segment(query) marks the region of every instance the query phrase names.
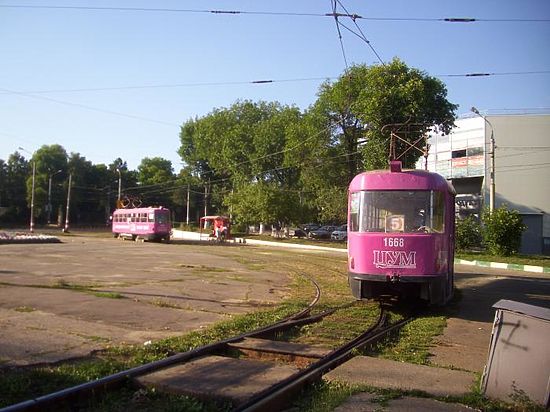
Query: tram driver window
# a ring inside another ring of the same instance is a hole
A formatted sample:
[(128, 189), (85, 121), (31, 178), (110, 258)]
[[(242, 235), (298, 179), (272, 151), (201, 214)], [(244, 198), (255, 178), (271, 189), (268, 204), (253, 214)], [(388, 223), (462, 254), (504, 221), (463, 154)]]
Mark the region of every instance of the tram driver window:
[[(442, 233), (444, 229), (444, 193), (425, 190), (423, 191), (366, 191), (352, 194), (350, 214), (351, 231), (392, 233), (396, 232), (407, 233)], [(357, 201), (357, 207), (353, 204)]]
[(169, 221), (169, 217), (167, 214), (161, 213), (163, 214), (157, 214), (156, 217), (156, 223), (161, 224), (167, 224)]

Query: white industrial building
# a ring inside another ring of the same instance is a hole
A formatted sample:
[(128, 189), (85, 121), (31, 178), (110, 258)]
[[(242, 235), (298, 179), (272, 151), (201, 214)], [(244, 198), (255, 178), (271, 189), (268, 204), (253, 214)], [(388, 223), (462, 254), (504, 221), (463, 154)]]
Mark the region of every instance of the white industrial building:
[(419, 160), (418, 168), (427, 168), (440, 174), (452, 182), (457, 192), (457, 210), (460, 215), (479, 214), (482, 208), (490, 205), (492, 137), (494, 144), (494, 206), (498, 207), (506, 203), (509, 208), (518, 210), (528, 228), (523, 234), (520, 254), (550, 254), (550, 114), (495, 114), (483, 112), (462, 117), (455, 122), (455, 127), (450, 134), (446, 135), (435, 132), (428, 138), (429, 150), (428, 158)]

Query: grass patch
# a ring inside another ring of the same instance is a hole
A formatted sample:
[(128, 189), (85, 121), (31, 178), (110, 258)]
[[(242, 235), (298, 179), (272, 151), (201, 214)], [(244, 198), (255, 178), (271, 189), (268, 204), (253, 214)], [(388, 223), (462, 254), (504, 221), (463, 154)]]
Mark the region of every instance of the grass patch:
[(550, 267), (550, 256), (539, 256), (525, 255), (503, 256), (496, 256), (487, 254), (479, 253), (471, 253), (462, 252), (460, 253), (456, 253), (455, 258), (473, 261), (474, 260), (482, 261), (506, 263), (524, 265), (540, 266), (545, 267)]
[(93, 292), (92, 294), (97, 297), (103, 298), (116, 299), (123, 299), (126, 297), (121, 294), (117, 292)]
[(357, 387), (351, 386), (344, 383), (336, 382), (329, 383), (325, 381), (321, 381), (310, 386), (302, 393), (298, 400), (293, 403), (291, 410), (295, 409), (302, 412), (328, 412), (332, 411), (350, 397), (360, 391)]
[(168, 302), (160, 299), (155, 299), (157, 300), (150, 301), (149, 303), (155, 306), (164, 308), (181, 309), (182, 309), (179, 305)]
[(80, 291), (88, 291), (93, 288), (93, 285), (84, 285), (76, 284), (68, 282), (63, 279), (59, 279), (52, 287), (52, 288), (61, 289), (66, 289)]
[(442, 334), (446, 324), (446, 317), (438, 315), (428, 315), (419, 317), (408, 323), (399, 331), (399, 335), (395, 338), (388, 340), (377, 347), (376, 351), (380, 357), (392, 360), (417, 364), (428, 364), (430, 355), (429, 350), (435, 337)]
[(21, 307), (16, 307), (14, 310), (18, 312), (24, 313), (28, 313), (36, 311), (36, 309), (32, 307), (26, 306), (19, 306)]
[[(378, 305), (372, 302), (368, 303), (359, 301), (354, 303), (349, 307), (341, 309), (317, 323), (311, 324), (300, 328), (299, 334), (295, 340), (300, 343), (324, 345), (335, 348), (354, 338), (362, 333), (371, 325), (375, 322), (379, 314)], [(341, 325), (345, 325), (344, 329)]]

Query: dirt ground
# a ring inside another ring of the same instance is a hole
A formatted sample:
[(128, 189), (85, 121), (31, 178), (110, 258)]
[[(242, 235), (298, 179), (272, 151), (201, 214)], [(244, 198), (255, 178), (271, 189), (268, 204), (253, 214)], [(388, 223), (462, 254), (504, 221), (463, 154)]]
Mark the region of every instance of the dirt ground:
[[(49, 362), (88, 355), (93, 350), (124, 343), (140, 344), (198, 329), (232, 316), (275, 304), (287, 295), (290, 280), (286, 272), (266, 263), (267, 249), (247, 246), (228, 247), (209, 245), (139, 243), (98, 237), (75, 236), (63, 238), (62, 244), (0, 245), (0, 365), (22, 365)], [(448, 325), (432, 351), (433, 364), (480, 372), (486, 363), (494, 314), (493, 304), (503, 298), (550, 308), (550, 275), (535, 274), (458, 265), (455, 269), (459, 300), (444, 311), (449, 315)], [(345, 253), (333, 257), (345, 262)]]
[(87, 355), (93, 350), (124, 343), (139, 344), (191, 331), (225, 319), (232, 315), (244, 313), (277, 303), (286, 295), (289, 279), (287, 274), (265, 266), (251, 255), (243, 253), (236, 248), (205, 245), (141, 243), (104, 238), (75, 236), (63, 238), (62, 244), (7, 244), (0, 247), (0, 364), (21, 365), (54, 361)]

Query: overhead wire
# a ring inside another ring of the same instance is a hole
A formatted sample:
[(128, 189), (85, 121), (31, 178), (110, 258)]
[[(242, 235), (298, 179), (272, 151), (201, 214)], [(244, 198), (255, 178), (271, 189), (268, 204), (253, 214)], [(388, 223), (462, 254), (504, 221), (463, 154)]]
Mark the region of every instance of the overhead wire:
[[(358, 30), (360, 34), (359, 35), (352, 30), (348, 28), (344, 25), (342, 24), (343, 28), (344, 27), (364, 41), (375, 55), (381, 64), (385, 64), (383, 60), (370, 41), (363, 32), (360, 27), (357, 23), (356, 21), (357, 19), (356, 15), (352, 15), (351, 19), (354, 24)], [(347, 15), (351, 15), (350, 14), (346, 8), (340, 0), (334, 0), (338, 2)]]
[(180, 124), (171, 123), (163, 121), (130, 114), (108, 110), (78, 103), (63, 101), (65, 100), (54, 99), (49, 97), (33, 95), (34, 94), (15, 91), (3, 88), (0, 88), (0, 92), (1, 91), (11, 94), (39, 100), (47, 101), (67, 106), (75, 107), (107, 114), (150, 122), (169, 126), (174, 127), (172, 126), (180, 127)]
[(340, 24), (338, 18), (338, 14), (336, 10), (336, 6), (337, 4), (336, 0), (331, 0), (333, 11), (334, 19), (336, 24), (336, 28), (338, 36), (340, 46), (345, 65), (346, 69), (348, 68), (348, 64), (344, 46), (341, 32), (340, 28)]
[[(36, 5), (14, 4), (1, 4), (0, 8), (25, 9), (65, 10), (86, 11), (107, 11), (173, 13), (206, 14), (223, 15), (256, 15), (290, 17), (319, 17), (321, 18), (334, 17), (333, 13), (320, 13), (290, 12), (286, 11), (280, 12), (272, 11), (236, 10), (192, 9), (164, 8), (124, 7), (55, 5)], [(349, 14), (339, 13), (339, 17), (349, 17), (357, 20), (407, 22), (434, 22), (457, 23), (474, 23), (478, 22), (497, 23), (535, 23), (540, 22), (545, 23), (550, 22), (550, 19), (544, 18), (486, 18), (464, 17), (393, 17), (395, 16), (383, 17), (371, 16), (367, 17), (356, 14)]]
[[(326, 77), (293, 78), (285, 79), (266, 79), (260, 80), (238, 81), (208, 82), (186, 83), (161, 84), (155, 85), (142, 85), (126, 86), (104, 87), (86, 88), (64, 89), (37, 90), (25, 91), (20, 91), (17, 93), (36, 94), (63, 93), (84, 92), (109, 91), (117, 91), (147, 89), (176, 88), (193, 87), (225, 86), (238, 85), (256, 85), (280, 83), (293, 82), (316, 81), (322, 81), (335, 78), (331, 76)], [(0, 94), (12, 94), (15, 92), (7, 91), (0, 91)]]
[[(29, 91), (12, 91), (4, 88), (0, 88), (0, 94), (18, 94), (22, 95), (31, 94), (44, 94), (67, 93), (90, 92), (117, 91), (147, 89), (175, 88), (194, 87), (202, 87), (234, 85), (245, 85), (249, 84), (256, 85), (282, 83), (289, 82), (318, 81), (333, 80), (338, 78), (334, 76), (325, 76), (323, 77), (311, 77), (299, 78), (238, 81), (208, 82), (184, 83), (140, 85), (123, 86), (103, 87), (60, 89), (28, 90)], [(478, 77), (501, 76), (531, 75), (544, 74), (550, 74), (550, 70), (540, 70), (538, 71), (493, 72), (476, 72), (464, 73), (442, 74), (434, 74), (435, 77)], [(63, 103), (72, 105), (75, 103), (67, 102)], [(515, 109), (502, 109), (505, 110), (517, 110)]]

